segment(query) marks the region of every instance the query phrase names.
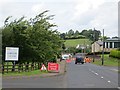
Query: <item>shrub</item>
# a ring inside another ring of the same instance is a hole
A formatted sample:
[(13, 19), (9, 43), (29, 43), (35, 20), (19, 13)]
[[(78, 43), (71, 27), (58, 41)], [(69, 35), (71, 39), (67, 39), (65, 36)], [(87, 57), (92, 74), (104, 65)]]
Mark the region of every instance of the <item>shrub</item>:
[[(102, 52), (95, 52), (95, 55), (103, 54), (102, 53)], [(93, 55), (94, 53), (93, 52), (89, 52), (91, 53), (88, 53), (88, 55)], [(104, 52), (104, 54), (110, 54), (110, 52)]]
[(110, 53), (109, 57), (110, 56), (111, 57), (120, 58), (120, 51), (118, 50), (111, 50)]

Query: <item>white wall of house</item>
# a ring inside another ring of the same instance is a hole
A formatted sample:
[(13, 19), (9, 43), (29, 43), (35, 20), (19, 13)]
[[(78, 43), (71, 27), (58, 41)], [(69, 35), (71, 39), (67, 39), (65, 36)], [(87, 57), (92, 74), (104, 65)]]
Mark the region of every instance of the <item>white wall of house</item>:
[(96, 42), (92, 44), (92, 52), (98, 52), (102, 51), (103, 46), (101, 46), (97, 43)]
[[(103, 50), (103, 46), (101, 46), (97, 43), (95, 41), (92, 45), (92, 52), (101, 52)], [(114, 49), (118, 49), (114, 47), (114, 42), (112, 42), (112, 48), (110, 48), (110, 43), (108, 43), (108, 47), (107, 49), (106, 44), (105, 42), (105, 46), (104, 50), (105, 52), (109, 52)]]

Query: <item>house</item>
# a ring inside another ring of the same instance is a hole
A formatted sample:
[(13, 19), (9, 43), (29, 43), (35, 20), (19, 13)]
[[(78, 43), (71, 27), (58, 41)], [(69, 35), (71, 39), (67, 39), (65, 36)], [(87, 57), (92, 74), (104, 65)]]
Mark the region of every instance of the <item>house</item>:
[(120, 39), (118, 38), (113, 38), (105, 40), (104, 45), (104, 49), (106, 52), (110, 52), (110, 50), (116, 49), (120, 48)]
[(103, 47), (103, 42), (100, 40), (97, 41), (92, 44), (92, 52), (101, 52)]
[[(109, 52), (114, 49), (118, 49), (120, 46), (120, 42), (119, 38), (112, 38), (110, 39), (106, 39), (104, 42), (104, 50), (105, 52)], [(103, 41), (99, 40), (97, 41), (92, 44), (92, 52), (101, 52), (103, 49)]]

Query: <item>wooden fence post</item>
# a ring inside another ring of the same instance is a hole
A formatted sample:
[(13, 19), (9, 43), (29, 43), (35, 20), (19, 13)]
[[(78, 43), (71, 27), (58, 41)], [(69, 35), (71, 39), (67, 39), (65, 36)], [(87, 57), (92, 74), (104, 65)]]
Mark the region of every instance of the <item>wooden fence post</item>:
[(7, 62), (7, 74), (8, 72), (8, 60)]
[(24, 71), (23, 68), (23, 62), (22, 65), (22, 73)]
[(2, 64), (2, 74), (4, 74), (4, 64)]
[(21, 64), (19, 62), (18, 67), (18, 72), (20, 73), (21, 68)]

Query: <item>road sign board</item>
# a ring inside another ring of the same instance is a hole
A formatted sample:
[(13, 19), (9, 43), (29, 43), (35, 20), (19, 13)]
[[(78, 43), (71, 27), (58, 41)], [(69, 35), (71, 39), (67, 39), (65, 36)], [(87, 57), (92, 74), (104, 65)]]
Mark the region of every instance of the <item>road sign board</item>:
[(69, 63), (72, 61), (69, 59), (67, 59), (66, 62)]
[(47, 70), (47, 69), (44, 64), (43, 64), (40, 70), (42, 71), (43, 70)]
[(5, 58), (6, 61), (18, 61), (19, 52), (19, 48), (17, 47), (6, 47)]
[(58, 63), (48, 63), (48, 71), (54, 71), (59, 72), (59, 69), (60, 67)]

